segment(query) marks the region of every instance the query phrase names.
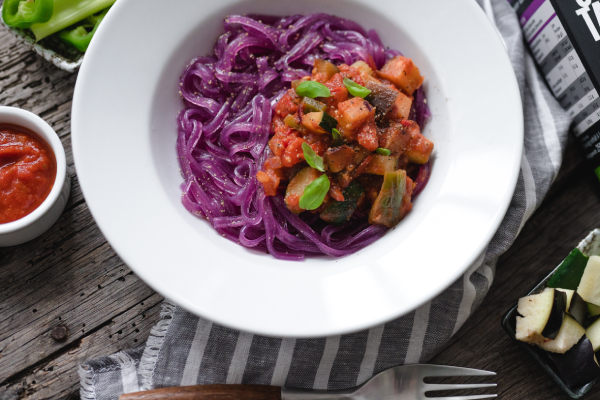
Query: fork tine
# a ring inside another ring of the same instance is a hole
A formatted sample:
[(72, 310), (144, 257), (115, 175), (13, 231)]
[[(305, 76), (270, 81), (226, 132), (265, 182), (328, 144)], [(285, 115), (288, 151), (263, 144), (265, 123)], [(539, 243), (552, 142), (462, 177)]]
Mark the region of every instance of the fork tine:
[(497, 374), (494, 372), (467, 368), (450, 366), (438, 365), (424, 365), (423, 372), (423, 377), (431, 377), (454, 376), (493, 376)]
[(498, 385), (494, 383), (490, 384), (483, 383), (481, 384), (425, 384), (424, 387), (425, 391), (432, 391), (453, 390), (472, 389), (496, 387)]
[(496, 398), (497, 396), (496, 394), (490, 395), (477, 395), (465, 396), (445, 397), (439, 397), (433, 398), (431, 399), (440, 400), (472, 400), (485, 399)]

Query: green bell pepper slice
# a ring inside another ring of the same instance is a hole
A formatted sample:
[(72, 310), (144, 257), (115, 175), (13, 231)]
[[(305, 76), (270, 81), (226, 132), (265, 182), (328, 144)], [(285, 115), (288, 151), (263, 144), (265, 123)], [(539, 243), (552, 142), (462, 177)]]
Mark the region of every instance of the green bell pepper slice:
[(2, 17), (4, 21), (9, 27), (25, 29), (30, 27), (36, 23), (44, 23), (50, 20), (53, 14), (54, 6), (53, 0), (5, 0), (2, 11)]
[(75, 27), (67, 28), (59, 33), (59, 37), (67, 44), (74, 47), (78, 50), (82, 52), (86, 51), (99, 25), (106, 15), (109, 9), (108, 8), (98, 14), (93, 15), (85, 19)]
[(66, 28), (68, 28), (89, 17), (113, 5), (116, 0), (54, 0), (54, 11), (50, 20), (44, 23), (37, 23), (29, 27), (38, 41), (43, 39)]

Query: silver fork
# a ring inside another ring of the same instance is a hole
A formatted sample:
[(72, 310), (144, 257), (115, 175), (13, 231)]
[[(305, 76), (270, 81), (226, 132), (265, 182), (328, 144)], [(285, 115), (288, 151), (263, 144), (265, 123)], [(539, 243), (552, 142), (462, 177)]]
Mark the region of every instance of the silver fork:
[(334, 391), (281, 388), (274, 386), (246, 385), (200, 385), (158, 389), (120, 395), (119, 400), (213, 400), (217, 398), (243, 400), (391, 400), (423, 400), (427, 399), (442, 400), (472, 400), (494, 398), (496, 394), (427, 398), (425, 392), (435, 391), (486, 388), (496, 387), (496, 384), (424, 384), (424, 378), (433, 377), (474, 376), (494, 376), (494, 372), (465, 368), (436, 365), (416, 364), (391, 368), (380, 373), (358, 387), (345, 390)]
[(436, 391), (487, 388), (496, 387), (496, 384), (430, 384), (424, 383), (424, 378), (439, 377), (478, 376), (495, 376), (494, 372), (450, 366), (419, 364), (393, 367), (380, 373), (358, 387), (338, 391), (310, 390), (282, 388), (281, 395), (281, 400), (339, 400), (343, 399), (362, 400), (423, 400), (427, 399), (444, 400), (472, 400), (494, 398), (497, 394), (427, 398), (425, 392)]

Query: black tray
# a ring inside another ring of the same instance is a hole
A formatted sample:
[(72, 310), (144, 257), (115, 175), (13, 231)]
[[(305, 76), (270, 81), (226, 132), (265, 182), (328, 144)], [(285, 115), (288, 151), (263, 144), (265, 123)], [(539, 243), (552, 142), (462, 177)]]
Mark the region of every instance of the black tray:
[[(598, 378), (591, 382), (581, 387), (572, 389), (567, 386), (560, 376), (558, 371), (554, 364), (545, 351), (536, 346), (525, 343), (516, 339), (516, 328), (517, 304), (504, 315), (502, 322), (502, 326), (509, 336), (538, 364), (541, 369), (545, 371), (558, 387), (559, 387), (569, 396), (573, 399), (580, 399), (592, 389)], [(537, 294), (543, 291), (546, 287), (546, 283), (558, 268), (557, 267), (544, 279), (531, 290), (527, 295)]]

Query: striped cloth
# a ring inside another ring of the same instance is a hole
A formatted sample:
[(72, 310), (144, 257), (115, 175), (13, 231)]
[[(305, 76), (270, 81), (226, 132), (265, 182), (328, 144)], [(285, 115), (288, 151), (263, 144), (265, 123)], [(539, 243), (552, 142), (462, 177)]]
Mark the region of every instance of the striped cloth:
[(441, 349), (481, 303), (493, 281), (497, 259), (513, 242), (525, 223), (544, 198), (560, 167), (570, 121), (546, 87), (524, 45), (517, 17), (505, 0), (480, 0), (482, 7), (492, 17), (506, 45), (519, 83), (525, 116), (525, 148), (516, 190), (509, 209), (498, 231), (482, 256), (468, 269), (467, 273), (436, 298), (413, 312), (391, 322), (358, 333), (314, 339), (286, 339), (265, 337), (226, 328), (195, 316), (165, 301), (160, 319), (144, 347), (89, 361), (80, 366), (81, 399), (115, 400), (120, 393), (183, 385), (219, 383), (244, 383), (320, 389), (337, 389), (351, 387), (361, 383), (382, 370), (401, 364), (427, 362)]

